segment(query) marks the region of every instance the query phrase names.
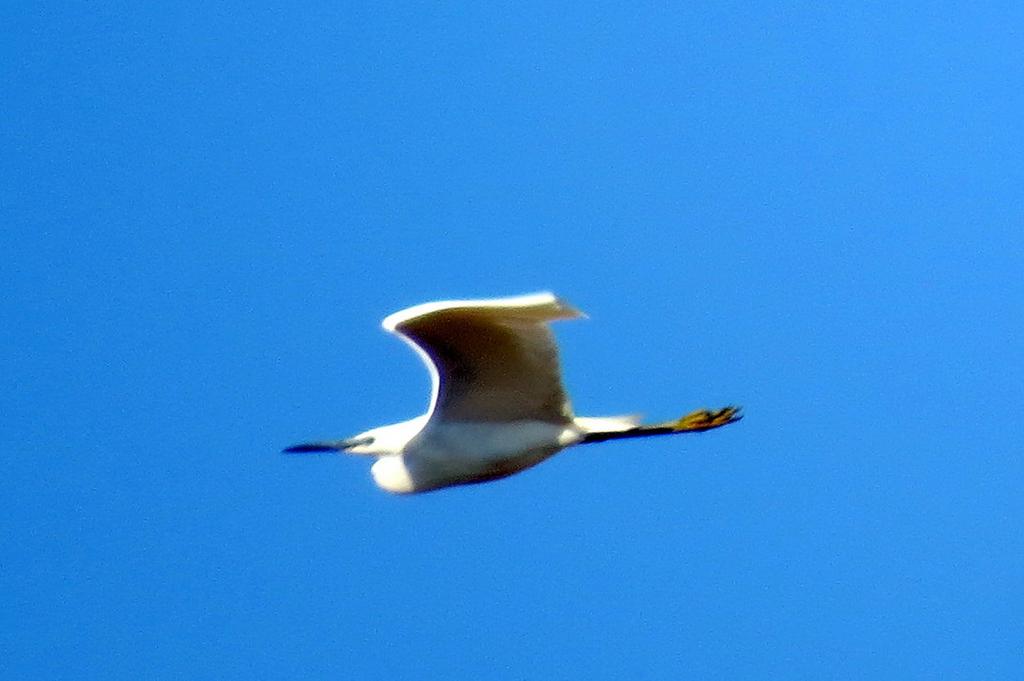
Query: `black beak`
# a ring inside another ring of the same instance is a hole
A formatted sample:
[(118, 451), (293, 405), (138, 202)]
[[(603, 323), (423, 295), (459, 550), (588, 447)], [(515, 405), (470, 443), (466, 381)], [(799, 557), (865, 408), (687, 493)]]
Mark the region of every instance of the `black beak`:
[(354, 438), (332, 441), (305, 443), (295, 445), (288, 447), (283, 450), (284, 453), (311, 453), (334, 452), (343, 451), (351, 447), (372, 442), (372, 438), (367, 437), (363, 438)]
[(305, 443), (292, 446), (285, 448), (282, 452), (289, 453), (308, 453), (342, 451), (344, 448), (338, 445), (341, 443), (327, 442), (320, 443)]

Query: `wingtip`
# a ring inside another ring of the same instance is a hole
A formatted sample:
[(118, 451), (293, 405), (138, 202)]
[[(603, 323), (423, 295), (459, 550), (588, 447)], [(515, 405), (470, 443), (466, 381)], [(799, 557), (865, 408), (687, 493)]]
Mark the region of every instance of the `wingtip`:
[(562, 298), (549, 291), (542, 291), (532, 293), (506, 297), (439, 301), (423, 303), (391, 313), (382, 320), (381, 325), (384, 330), (393, 333), (400, 333), (399, 327), (408, 322), (429, 314), (454, 308), (519, 308), (528, 309), (532, 307), (548, 310), (546, 320), (559, 319), (586, 318), (585, 314)]
[(566, 314), (566, 319), (579, 319), (586, 320), (590, 318), (589, 315), (578, 308), (560, 298), (558, 302), (560, 307)]

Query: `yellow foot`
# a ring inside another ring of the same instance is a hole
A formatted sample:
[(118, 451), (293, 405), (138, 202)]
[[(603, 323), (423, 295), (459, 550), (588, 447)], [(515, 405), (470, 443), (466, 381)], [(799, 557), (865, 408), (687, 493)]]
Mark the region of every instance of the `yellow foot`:
[(739, 420), (742, 418), (739, 407), (728, 406), (714, 411), (704, 409), (698, 410), (684, 416), (671, 424), (674, 431), (679, 432), (697, 432), (720, 427)]

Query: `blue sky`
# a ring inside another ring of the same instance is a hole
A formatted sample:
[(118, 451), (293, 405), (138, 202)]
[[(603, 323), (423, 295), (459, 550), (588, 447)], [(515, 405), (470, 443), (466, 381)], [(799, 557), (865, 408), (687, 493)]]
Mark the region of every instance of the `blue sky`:
[[(1024, 657), (1024, 535), (1021, 531), (1024, 260), (1024, 96), (1019, 3), (983, 3), (960, 9), (910, 3), (825, 7), (815, 4), (308, 3), (303, 6), (189, 3), (17, 4), (4, 8), (0, 296), (0, 519), (0, 671), (9, 678), (360, 678), (365, 679), (1010, 678)], [(745, 421), (705, 435), (615, 443), (570, 451), (507, 481), (411, 497), (392, 497), (374, 488), (363, 459), (280, 456), (280, 447), (311, 437), (344, 436), (423, 412), (429, 382), (415, 355), (377, 326), (386, 313), (426, 300), (514, 294), (549, 289), (590, 313), (590, 320), (558, 325), (566, 377), (579, 413), (673, 416), (703, 405), (744, 404)]]

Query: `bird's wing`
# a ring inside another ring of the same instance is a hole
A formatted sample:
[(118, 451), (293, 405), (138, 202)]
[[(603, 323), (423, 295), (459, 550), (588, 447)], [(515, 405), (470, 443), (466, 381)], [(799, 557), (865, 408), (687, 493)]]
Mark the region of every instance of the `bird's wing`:
[(562, 383), (556, 342), (546, 323), (553, 320), (582, 317), (581, 313), (548, 292), (508, 298), (440, 302), (418, 305), (388, 316), (383, 323), (385, 329), (398, 335), (411, 344), (429, 367), (433, 384), (430, 418), (448, 421), (471, 421), (498, 422), (520, 420), (536, 420), (564, 423), (572, 419), (572, 409)]

